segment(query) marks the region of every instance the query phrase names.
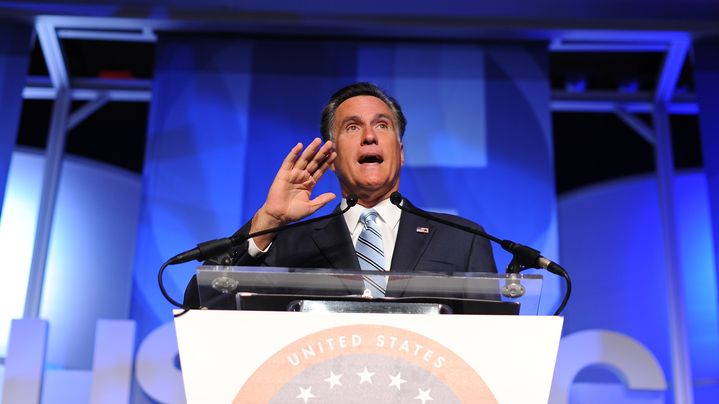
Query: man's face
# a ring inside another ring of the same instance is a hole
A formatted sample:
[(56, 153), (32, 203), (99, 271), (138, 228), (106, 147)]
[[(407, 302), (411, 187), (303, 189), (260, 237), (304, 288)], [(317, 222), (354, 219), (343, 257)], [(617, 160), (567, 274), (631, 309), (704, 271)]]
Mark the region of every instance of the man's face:
[(340, 182), (344, 194), (354, 193), (358, 195), (361, 203), (372, 205), (386, 198), (399, 187), (399, 172), (404, 161), (403, 146), (400, 142), (391, 109), (381, 100), (372, 96), (357, 96), (348, 99), (339, 105), (336, 111), (332, 130), (337, 156), (332, 166)]

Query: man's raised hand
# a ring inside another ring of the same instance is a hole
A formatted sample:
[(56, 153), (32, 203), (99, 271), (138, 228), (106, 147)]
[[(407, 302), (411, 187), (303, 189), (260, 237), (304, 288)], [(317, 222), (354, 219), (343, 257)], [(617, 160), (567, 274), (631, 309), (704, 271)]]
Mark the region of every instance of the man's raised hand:
[[(310, 215), (334, 199), (336, 195), (332, 193), (325, 193), (311, 199), (311, 193), (318, 181), (330, 166), (336, 157), (331, 140), (322, 144), (321, 139), (316, 138), (303, 150), (301, 142), (294, 146), (283, 162), (271, 186), (264, 204), (255, 215), (252, 220), (251, 233), (282, 225), (299, 220)], [(255, 243), (260, 249), (264, 249), (274, 237), (270, 235), (254, 238)]]

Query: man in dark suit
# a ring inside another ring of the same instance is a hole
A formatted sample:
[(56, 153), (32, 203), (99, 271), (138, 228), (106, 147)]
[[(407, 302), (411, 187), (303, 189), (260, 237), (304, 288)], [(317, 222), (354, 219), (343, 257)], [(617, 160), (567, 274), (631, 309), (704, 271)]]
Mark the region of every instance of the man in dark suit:
[[(265, 203), (239, 232), (246, 234), (276, 227), (303, 219), (334, 199), (335, 194), (327, 193), (312, 198), (311, 193), (315, 185), (328, 168), (333, 170), (338, 178), (343, 196), (357, 195), (359, 204), (343, 215), (286, 231), (254, 238), (230, 253), (210, 260), (209, 264), (316, 268), (367, 269), (357, 243), (366, 242), (362, 234), (368, 227), (359, 220), (364, 210), (374, 209), (382, 261), (375, 265), (380, 271), (497, 272), (489, 242), (481, 237), (403, 212), (389, 201), (389, 196), (400, 188), (400, 169), (404, 162), (403, 137), (407, 122), (398, 103), (373, 84), (357, 83), (341, 89), (333, 95), (322, 113), (321, 131), (325, 144), (318, 137), (305, 148), (298, 143), (285, 158), (271, 186)], [(196, 286), (193, 278), (185, 294), (185, 303), (197, 307)], [(452, 215), (439, 215), (445, 219), (462, 225), (481, 228), (474, 223)], [(344, 198), (338, 209), (347, 206)]]

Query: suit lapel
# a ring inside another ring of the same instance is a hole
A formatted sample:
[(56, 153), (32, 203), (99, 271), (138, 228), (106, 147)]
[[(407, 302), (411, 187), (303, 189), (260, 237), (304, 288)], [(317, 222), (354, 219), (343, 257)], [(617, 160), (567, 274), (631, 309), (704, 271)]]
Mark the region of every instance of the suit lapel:
[[(347, 269), (360, 270), (359, 264), (348, 228), (343, 216), (339, 216), (325, 221), (318, 222), (315, 226), (312, 235), (313, 240), (320, 252), (330, 264), (331, 269)], [(363, 289), (363, 283), (356, 276), (338, 277), (346, 289), (343, 294), (347, 295), (356, 294), (361, 294)]]
[(401, 213), (398, 231), (391, 267), (395, 271), (414, 271), (420, 258), (424, 252), (434, 234), (432, 224), (429, 220), (404, 212)]
[(323, 222), (316, 223), (312, 237), (317, 247), (330, 264), (332, 268), (339, 269), (360, 269), (359, 263), (356, 256), (355, 251), (350, 234), (343, 216), (338, 216)]

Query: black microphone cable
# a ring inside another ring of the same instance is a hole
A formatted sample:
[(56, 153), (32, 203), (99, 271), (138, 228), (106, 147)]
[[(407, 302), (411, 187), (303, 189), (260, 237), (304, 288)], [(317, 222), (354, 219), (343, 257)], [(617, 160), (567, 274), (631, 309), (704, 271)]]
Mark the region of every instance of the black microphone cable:
[(551, 273), (563, 277), (566, 283), (566, 287), (564, 298), (553, 315), (560, 315), (569, 300), (572, 287), (571, 280), (567, 272), (558, 264), (542, 256), (539, 251), (530, 247), (508, 240), (503, 240), (489, 234), (479, 229), (456, 223), (450, 221), (436, 216), (415, 207), (407, 207), (402, 204), (404, 197), (398, 192), (393, 192), (390, 197), (391, 203), (406, 212), (480, 236), (493, 242), (499, 245), (513, 257), (508, 266), (506, 272), (509, 274), (517, 274), (529, 268), (546, 269)]
[(304, 221), (296, 222), (247, 234), (241, 234), (239, 231), (229, 237), (212, 240), (198, 244), (196, 248), (188, 250), (176, 255), (163, 263), (158, 272), (158, 282), (160, 290), (164, 298), (171, 304), (185, 311), (174, 316), (177, 317), (187, 312), (190, 308), (174, 300), (167, 292), (164, 286), (163, 276), (165, 270), (168, 266), (188, 262), (193, 260), (202, 261), (226, 252), (252, 238), (266, 234), (275, 233), (342, 215), (358, 203), (358, 198), (355, 194), (351, 194), (346, 197), (346, 208), (329, 214)]

